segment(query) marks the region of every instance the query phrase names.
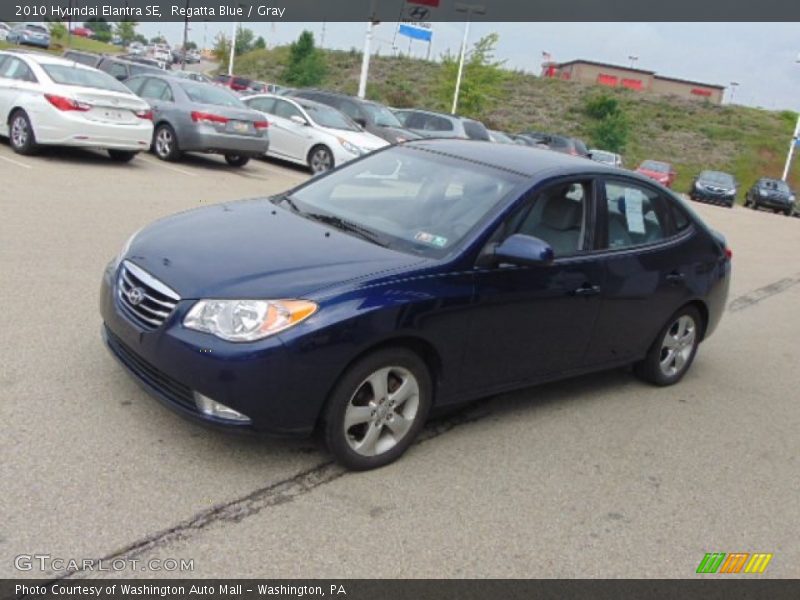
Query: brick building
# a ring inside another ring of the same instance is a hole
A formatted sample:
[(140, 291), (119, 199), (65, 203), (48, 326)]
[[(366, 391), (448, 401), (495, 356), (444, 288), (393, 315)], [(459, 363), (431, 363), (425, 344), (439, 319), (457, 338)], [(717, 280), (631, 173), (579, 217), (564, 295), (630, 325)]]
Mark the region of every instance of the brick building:
[(584, 60), (575, 60), (563, 63), (549, 62), (543, 63), (542, 76), (552, 78), (613, 87), (623, 87), (634, 90), (665, 95), (673, 95), (689, 99), (707, 100), (721, 105), (725, 88), (724, 86), (662, 76), (652, 71)]

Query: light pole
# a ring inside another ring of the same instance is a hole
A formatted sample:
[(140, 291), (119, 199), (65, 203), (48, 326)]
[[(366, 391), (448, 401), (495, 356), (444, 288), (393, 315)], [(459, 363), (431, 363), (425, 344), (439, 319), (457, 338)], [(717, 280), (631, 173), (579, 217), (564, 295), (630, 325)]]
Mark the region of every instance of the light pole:
[[(797, 121), (790, 144), (784, 169), (782, 179), (785, 183), (787, 180), (792, 161), (794, 150), (800, 139), (800, 114), (799, 112)], [(800, 53), (795, 62), (800, 64)]]
[(729, 104), (733, 104), (733, 102), (735, 95), (736, 88), (740, 85), (738, 82), (734, 81), (730, 82), (731, 89), (731, 93), (729, 99)]
[(370, 52), (371, 42), (373, 35), (373, 26), (380, 22), (376, 19), (375, 8), (375, 0), (370, 3), (370, 14), (366, 32), (359, 83), (358, 92), (357, 94), (359, 98), (365, 98), (370, 59)]
[(233, 76), (234, 60), (236, 45), (237, 31), (239, 23), (234, 21), (233, 27), (231, 43), (229, 58), (228, 73), (229, 76)]
[(633, 69), (636, 62), (638, 61), (639, 57), (635, 55), (629, 55), (628, 58), (631, 61), (630, 68)]
[(485, 14), (485, 7), (481, 5), (471, 5), (455, 3), (456, 12), (466, 13), (466, 19), (460, 54), (458, 70), (451, 112), (452, 114), (456, 113), (462, 77), (463, 75), (463, 69), (466, 51), (466, 47), (469, 31), (470, 18), (471, 14), (481, 15)]

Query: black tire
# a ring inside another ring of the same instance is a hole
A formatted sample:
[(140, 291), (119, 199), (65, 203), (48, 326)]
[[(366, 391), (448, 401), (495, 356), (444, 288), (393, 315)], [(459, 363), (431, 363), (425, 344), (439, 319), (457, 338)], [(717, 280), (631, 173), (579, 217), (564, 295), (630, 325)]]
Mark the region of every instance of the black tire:
[(139, 153), (134, 151), (125, 151), (109, 149), (108, 152), (109, 156), (113, 161), (122, 163), (126, 163), (131, 161)]
[(309, 152), (307, 159), (307, 163), (310, 170), (313, 175), (318, 175), (326, 172), (334, 168), (335, 164), (333, 155), (329, 148), (323, 145), (319, 145), (312, 148)]
[(9, 140), (12, 150), (16, 153), (22, 155), (32, 155), (37, 153), (40, 148), (36, 141), (35, 134), (28, 116), (23, 109), (18, 109), (9, 117)]
[[(688, 305), (673, 314), (656, 337), (645, 358), (634, 366), (634, 372), (639, 378), (656, 386), (666, 386), (676, 384), (688, 371), (696, 355), (705, 324), (699, 312), (694, 306)], [(692, 329), (691, 345), (686, 345), (687, 338), (680, 335), (680, 324), (686, 318), (691, 319)], [(672, 343), (679, 339), (684, 343), (674, 345), (679, 349), (673, 351), (674, 361), (668, 363), (670, 349), (667, 345), (667, 337), (672, 338)], [(672, 368), (677, 366), (679, 357), (682, 357), (680, 366), (673, 371)]]
[(156, 127), (152, 145), (153, 151), (158, 158), (165, 161), (172, 162), (179, 160), (182, 154), (180, 150), (177, 135), (172, 127), (169, 124), (163, 123)]
[[(385, 466), (398, 458), (406, 451), (425, 424), (432, 402), (432, 383), (429, 371), (423, 360), (412, 351), (402, 348), (387, 348), (368, 355), (358, 361), (345, 372), (333, 390), (324, 409), (321, 428), (325, 444), (337, 462), (350, 470), (361, 471)], [(376, 398), (375, 389), (369, 381), (373, 376), (381, 379), (385, 373), (387, 393), (383, 398)], [(410, 384), (407, 391), (416, 389), (417, 393), (391, 400), (393, 393), (398, 394), (404, 384)], [(355, 420), (349, 428), (345, 429), (345, 419), (350, 409)], [(366, 451), (355, 450), (360, 443)], [(392, 385), (401, 385), (392, 392)], [(401, 431), (397, 440), (395, 431)], [(367, 444), (368, 438), (376, 441)]]
[(789, 208), (784, 211), (785, 216), (792, 216), (793, 211), (791, 210), (793, 209)]
[(225, 155), (225, 159), (228, 164), (233, 167), (242, 167), (246, 165), (250, 161), (250, 157), (237, 155), (227, 154), (229, 155)]

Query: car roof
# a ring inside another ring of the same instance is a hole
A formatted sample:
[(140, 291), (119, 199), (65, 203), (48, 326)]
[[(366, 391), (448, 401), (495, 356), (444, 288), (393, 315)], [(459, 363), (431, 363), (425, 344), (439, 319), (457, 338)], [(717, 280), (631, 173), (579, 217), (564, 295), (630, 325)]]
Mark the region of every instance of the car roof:
[[(529, 146), (506, 144), (497, 144), (485, 141), (441, 138), (416, 140), (406, 142), (401, 146), (421, 149), (439, 153), (460, 159), (512, 172), (525, 177), (532, 177), (556, 170), (565, 175), (573, 173), (608, 173), (619, 177), (619, 170), (588, 159)], [(649, 182), (646, 178), (631, 173), (628, 177)]]
[[(33, 51), (26, 51), (8, 50), (6, 51), (2, 51), (3, 54), (15, 55), (29, 59), (39, 64), (52, 64), (70, 66), (76, 65), (76, 62), (59, 56)], [(86, 68), (90, 68), (89, 66), (78, 64), (79, 67)]]

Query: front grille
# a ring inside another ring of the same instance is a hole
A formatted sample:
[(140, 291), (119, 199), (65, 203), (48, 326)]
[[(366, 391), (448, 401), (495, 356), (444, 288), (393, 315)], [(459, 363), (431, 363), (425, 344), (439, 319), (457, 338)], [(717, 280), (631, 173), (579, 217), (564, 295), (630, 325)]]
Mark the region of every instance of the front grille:
[(153, 389), (167, 399), (186, 408), (197, 411), (192, 390), (187, 386), (175, 380), (147, 362), (124, 344), (119, 338), (106, 328), (106, 335), (110, 349), (131, 372), (148, 386)]
[(176, 292), (142, 269), (129, 261), (124, 261), (121, 265), (117, 282), (117, 295), (121, 306), (125, 312), (134, 322), (146, 329), (152, 330), (162, 325), (172, 312), (180, 298)]

